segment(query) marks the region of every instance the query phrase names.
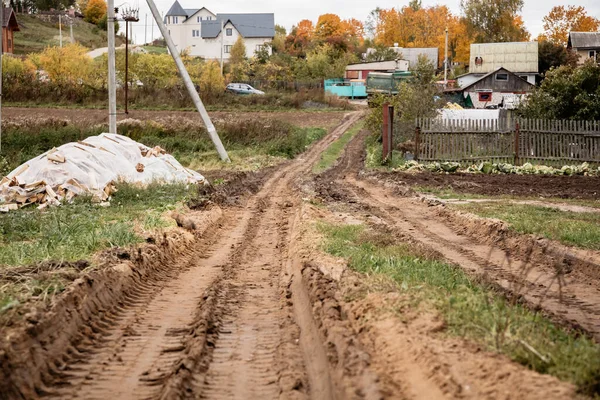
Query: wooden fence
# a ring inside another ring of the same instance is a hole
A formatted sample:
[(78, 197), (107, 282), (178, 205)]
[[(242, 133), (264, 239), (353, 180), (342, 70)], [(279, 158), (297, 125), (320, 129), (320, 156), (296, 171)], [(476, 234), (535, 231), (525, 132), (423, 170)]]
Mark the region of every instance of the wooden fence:
[(423, 161), (452, 161), (464, 163), (486, 161), (513, 163), (517, 165), (529, 162), (536, 164), (595, 163), (600, 163), (600, 121), (572, 121), (515, 119), (492, 120), (455, 120), (417, 119), (414, 138), (414, 158)]

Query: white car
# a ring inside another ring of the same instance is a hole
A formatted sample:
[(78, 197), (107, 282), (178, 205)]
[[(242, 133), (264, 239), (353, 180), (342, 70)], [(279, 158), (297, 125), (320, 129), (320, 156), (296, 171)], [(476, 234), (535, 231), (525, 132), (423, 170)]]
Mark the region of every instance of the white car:
[(258, 90), (254, 88), (250, 85), (242, 83), (231, 83), (227, 85), (226, 90), (228, 92), (236, 94), (248, 95), (250, 94), (262, 95), (266, 94), (262, 91)]

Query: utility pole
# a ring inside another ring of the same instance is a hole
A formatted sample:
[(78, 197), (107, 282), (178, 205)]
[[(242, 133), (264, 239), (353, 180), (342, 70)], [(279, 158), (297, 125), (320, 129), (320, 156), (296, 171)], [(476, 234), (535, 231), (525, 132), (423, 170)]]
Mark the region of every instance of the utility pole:
[(117, 133), (116, 124), (117, 115), (116, 114), (116, 78), (115, 55), (115, 36), (114, 27), (115, 15), (114, 0), (108, 0), (107, 13), (107, 25), (108, 47), (108, 72), (109, 118), (109, 133)]
[(131, 8), (123, 8), (121, 12), (123, 19), (126, 23), (126, 45), (125, 62), (125, 114), (128, 114), (128, 90), (129, 86), (128, 69), (128, 58), (129, 50), (128, 52), (129, 42), (129, 22), (139, 22), (139, 9)]
[(148, 16), (146, 12), (145, 17), (145, 23), (144, 28), (145, 26), (144, 44), (148, 44), (147, 39), (147, 18)]
[(208, 114), (188, 73), (177, 49), (167, 29), (153, 0), (146, 0), (159, 29), (176, 64), (177, 68), (192, 99), (204, 123), (210, 137), (222, 161), (230, 162), (228, 155)]
[(448, 29), (446, 26), (445, 33), (445, 51), (444, 70), (444, 88), (447, 88), (448, 80), (447, 81), (448, 63)]
[(70, 33), (70, 39), (71, 43), (75, 43), (75, 41), (73, 33), (73, 19), (69, 19)]
[(221, 33), (220, 31), (221, 37), (221, 48), (220, 61), (221, 73), (223, 76), (224, 68), (224, 64), (223, 60), (224, 56), (223, 54), (224, 50), (224, 31), (223, 33), (224, 27), (224, 21), (222, 18), (221, 23)]
[[(61, 49), (63, 47), (62, 34), (62, 19), (60, 13), (59, 16), (59, 40)], [(3, 8), (3, 5), (2, 6)]]

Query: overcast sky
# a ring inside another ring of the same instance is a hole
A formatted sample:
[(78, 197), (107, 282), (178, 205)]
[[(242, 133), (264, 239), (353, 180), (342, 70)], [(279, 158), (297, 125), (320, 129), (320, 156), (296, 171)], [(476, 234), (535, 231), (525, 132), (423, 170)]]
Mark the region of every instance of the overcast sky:
[[(366, 20), (370, 11), (377, 7), (384, 8), (401, 7), (408, 4), (408, 0), (402, 1), (383, 0), (373, 1), (337, 0), (302, 0), (298, 1), (272, 0), (253, 1), (243, 0), (230, 0), (226, 2), (217, 0), (180, 0), (180, 4), (185, 8), (198, 8), (205, 7), (215, 13), (275, 13), (275, 23), (283, 26), (289, 31), (292, 25), (303, 19), (309, 19), (315, 22), (319, 15), (327, 13), (336, 13), (343, 19), (352, 17), (362, 21)], [(556, 0), (525, 0), (523, 15), (526, 27), (535, 38), (542, 30), (542, 19), (555, 5), (580, 5), (585, 7), (589, 14), (600, 19), (600, 0), (581, 0), (573, 2)], [(140, 10), (140, 22), (136, 23), (133, 31), (136, 43), (143, 43), (145, 34), (144, 22), (146, 14), (148, 15), (147, 41), (150, 41), (151, 33), (151, 16), (145, 0), (138, 0)], [(431, 0), (422, 0), (423, 6), (431, 6), (437, 4), (446, 4), (454, 14), (460, 12), (460, 0), (451, 0), (443, 2)], [(174, 0), (155, 0), (159, 10), (163, 15), (168, 11)], [(160, 36), (156, 25), (153, 30), (155, 39)], [(119, 5), (121, 0), (115, 0), (115, 4)], [(134, 1), (128, 3), (134, 5)]]

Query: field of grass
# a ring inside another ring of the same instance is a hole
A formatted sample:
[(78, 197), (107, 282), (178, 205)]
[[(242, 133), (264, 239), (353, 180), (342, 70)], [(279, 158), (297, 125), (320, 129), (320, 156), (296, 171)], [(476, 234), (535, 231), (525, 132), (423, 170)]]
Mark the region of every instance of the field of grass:
[(166, 47), (154, 46), (143, 46), (143, 47), (148, 53), (153, 54), (167, 54), (167, 49)]
[(517, 304), (513, 304), (494, 292), (474, 282), (459, 268), (441, 261), (429, 254), (422, 253), (409, 244), (390, 240), (389, 235), (378, 234), (362, 225), (331, 225), (321, 224), (319, 228), (326, 238), (324, 250), (333, 255), (347, 259), (350, 267), (359, 273), (384, 279), (398, 291), (409, 295), (415, 301), (410, 305), (436, 310), (445, 318), (449, 334), (468, 338), (484, 345), (487, 349), (505, 354), (515, 361), (539, 372), (549, 374), (573, 383), (585, 394), (600, 394), (600, 345), (585, 337), (570, 333), (556, 326), (543, 316)]
[(335, 164), (340, 157), (345, 147), (364, 126), (364, 122), (360, 122), (346, 131), (341, 137), (330, 145), (322, 154), (318, 163), (313, 168), (313, 173), (321, 173)]
[[(201, 123), (176, 122), (161, 124), (152, 121), (146, 122), (133, 121), (119, 125), (118, 132), (151, 147), (160, 146), (179, 160), (184, 166), (199, 170), (221, 168), (227, 168), (245, 170), (255, 170), (294, 157), (305, 150), (311, 143), (325, 135), (326, 128), (299, 128), (279, 120), (257, 120), (252, 120), (217, 124), (217, 128), (223, 142), (228, 151), (233, 162), (229, 165), (219, 160), (207, 133)], [(103, 127), (82, 127), (71, 125), (64, 126), (59, 125), (26, 126), (22, 127), (14, 126), (8, 127), (3, 130), (2, 156), (0, 156), (0, 175), (4, 175), (28, 160), (48, 150), (66, 143), (81, 140), (92, 135), (97, 135), (104, 131)]]
[[(20, 26), (20, 31), (14, 33), (14, 42), (15, 54), (26, 54), (34, 52), (40, 52), (49, 46), (59, 46), (59, 28), (58, 23), (45, 22), (33, 15), (21, 14), (17, 14), (17, 18)], [(92, 49), (107, 46), (107, 38), (106, 33), (94, 25), (78, 19), (73, 26), (73, 33), (75, 40), (85, 47)], [(70, 39), (69, 25), (62, 25), (63, 43), (69, 43)], [(118, 46), (125, 42), (122, 38), (116, 37), (116, 45)]]
[(459, 204), (453, 206), (486, 218), (495, 218), (505, 221), (510, 224), (511, 228), (521, 233), (541, 235), (549, 239), (557, 240), (564, 244), (590, 249), (600, 250), (600, 213), (587, 212), (583, 213), (558, 210), (554, 208), (530, 205), (514, 204), (508, 204), (497, 202)]

